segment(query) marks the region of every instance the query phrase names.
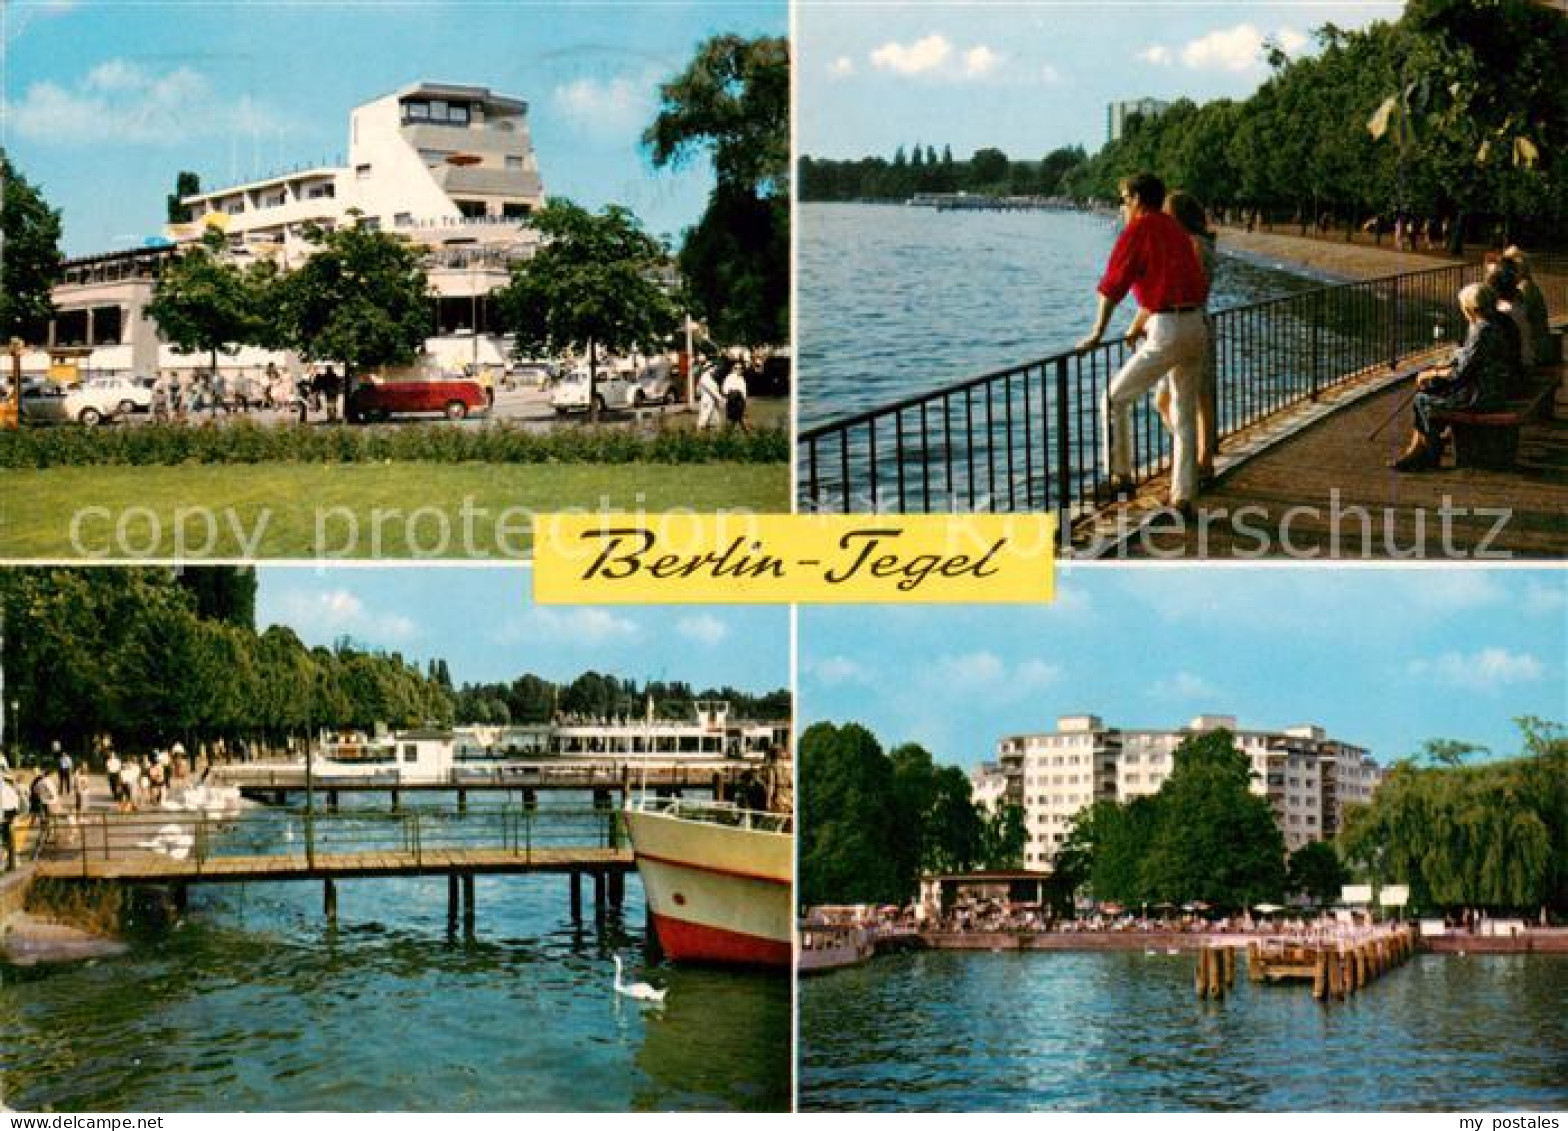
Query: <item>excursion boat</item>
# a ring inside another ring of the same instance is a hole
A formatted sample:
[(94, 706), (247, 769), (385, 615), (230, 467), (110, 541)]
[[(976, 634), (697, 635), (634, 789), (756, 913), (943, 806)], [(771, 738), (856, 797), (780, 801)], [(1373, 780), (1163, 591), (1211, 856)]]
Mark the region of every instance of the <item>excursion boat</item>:
[(624, 815), (654, 928), (663, 951), (671, 960), (788, 968), (792, 961), (792, 885), (794, 846), (790, 815), (742, 808), (730, 804), (644, 796), (629, 802)]

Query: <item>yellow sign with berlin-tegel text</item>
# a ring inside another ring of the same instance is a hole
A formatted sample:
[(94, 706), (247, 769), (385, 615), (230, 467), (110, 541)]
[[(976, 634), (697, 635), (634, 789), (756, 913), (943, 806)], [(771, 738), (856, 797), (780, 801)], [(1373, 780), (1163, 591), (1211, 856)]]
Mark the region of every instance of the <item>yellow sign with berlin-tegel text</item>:
[(1043, 603), (1053, 599), (1054, 518), (1048, 515), (850, 516), (671, 513), (667, 514), (563, 514), (539, 516), (535, 526), (534, 600), (544, 604), (903, 603)]

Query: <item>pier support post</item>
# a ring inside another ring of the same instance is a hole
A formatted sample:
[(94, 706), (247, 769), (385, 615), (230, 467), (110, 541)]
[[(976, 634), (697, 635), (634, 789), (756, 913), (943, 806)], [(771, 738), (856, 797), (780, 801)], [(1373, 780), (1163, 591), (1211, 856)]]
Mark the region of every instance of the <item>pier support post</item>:
[(476, 917), (475, 894), (475, 880), (473, 875), (465, 873), (462, 877), (462, 881), (464, 932), (465, 937), (471, 939), (475, 935)]
[(607, 809), (611, 807), (611, 794), (609, 790), (604, 788), (595, 788), (593, 792), (593, 807), (596, 809)]
[(1221, 951), (1223, 970), (1223, 981), (1225, 989), (1229, 990), (1234, 986), (1235, 976), (1235, 951), (1231, 946), (1226, 946)]
[(1247, 964), (1249, 981), (1260, 984), (1264, 979), (1261, 956), (1261, 949), (1255, 940), (1249, 940)]
[(400, 791), (394, 787), (390, 792), (391, 807), (391, 811), (395, 813), (400, 811)]
[(592, 873), (594, 889), (594, 913), (596, 925), (604, 920), (606, 906), (606, 892), (605, 875), (603, 871), (597, 870)]
[(1328, 989), (1328, 968), (1326, 951), (1320, 951), (1316, 955), (1314, 966), (1314, 972), (1312, 993), (1315, 1000), (1326, 1000)]
[(625, 878), (623, 873), (615, 872), (609, 874), (609, 898), (610, 906), (618, 912), (623, 909), (624, 901)]
[(460, 900), (458, 875), (454, 872), (447, 875), (448, 887), (447, 928), (449, 936), (456, 936)]
[(530, 788), (523, 790), (522, 797), (523, 807), (528, 810), (535, 810), (538, 806), (538, 799), (536, 790)]
[(570, 910), (571, 918), (574, 923), (580, 923), (582, 916), (582, 872), (573, 870), (570, 874)]
[(335, 813), (339, 811), (339, 795), (337, 790), (329, 790), (327, 796), (327, 807), (329, 812)]
[(466, 813), (467, 809), (467, 791), (460, 788), (457, 792), (457, 808), (459, 813)]
[(323, 881), (323, 903), (324, 917), (330, 925), (335, 925), (337, 921), (337, 895), (335, 881), (326, 877)]
[(174, 886), (172, 895), (175, 910), (181, 915), (185, 914), (188, 908), (189, 894), (189, 884), (179, 883)]
[(273, 797), (274, 804), (279, 807), (284, 807), (287, 803), (287, 794), (285, 790), (274, 790)]
[(724, 775), (720, 772), (715, 772), (712, 776), (712, 792), (713, 796), (716, 801), (724, 801), (726, 792)]

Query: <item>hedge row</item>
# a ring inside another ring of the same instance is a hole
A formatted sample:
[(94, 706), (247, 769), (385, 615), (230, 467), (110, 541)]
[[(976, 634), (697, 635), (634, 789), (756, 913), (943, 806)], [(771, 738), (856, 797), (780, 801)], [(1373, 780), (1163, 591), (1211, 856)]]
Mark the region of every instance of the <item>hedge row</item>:
[(790, 459), (789, 437), (782, 429), (696, 431), (689, 428), (666, 428), (650, 431), (580, 425), (540, 432), (503, 422), (479, 427), (421, 423), (388, 427), (262, 425), (239, 420), (222, 424), (155, 424), (87, 429), (68, 426), (0, 432), (0, 467), (16, 469), (71, 466), (204, 464), (405, 462), (480, 463), (693, 464), (718, 462), (781, 463)]

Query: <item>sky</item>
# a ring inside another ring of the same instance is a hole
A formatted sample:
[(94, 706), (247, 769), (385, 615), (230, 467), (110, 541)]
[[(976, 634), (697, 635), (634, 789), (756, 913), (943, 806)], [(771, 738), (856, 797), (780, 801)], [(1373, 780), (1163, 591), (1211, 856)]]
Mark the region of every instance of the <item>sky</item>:
[(1403, 3), (1375, 0), (1318, 2), (1250, 0), (1161, 0), (1051, 0), (963, 5), (860, 3), (843, 0), (801, 0), (797, 29), (797, 152), (826, 158), (890, 157), (899, 145), (949, 146), (960, 160), (982, 147), (998, 147), (1014, 158), (1037, 160), (1058, 147), (1081, 144), (1091, 154), (1105, 142), (1108, 103), (1145, 97), (1202, 102), (1222, 97), (1245, 98), (1268, 76), (1260, 45), (1270, 37), (1294, 56), (1316, 49), (1310, 32), (1330, 22), (1348, 30), (1399, 17)]
[(1568, 571), (1476, 568), (1229, 568), (1211, 563), (1200, 567), (1063, 567), (1054, 606), (805, 608), (800, 611), (797, 716), (801, 729), (822, 720), (865, 724), (887, 748), (909, 740), (922, 744), (941, 762), (970, 766), (993, 758), (997, 739), (1007, 735), (1052, 731), (1061, 715), (1095, 714), (1119, 728), (1177, 728), (1200, 714), (1235, 715), (1242, 728), (1271, 729), (1316, 723), (1336, 738), (1366, 747), (1381, 764), (1418, 752), (1429, 738), (1465, 739), (1507, 756), (1520, 750), (1513, 718), (1528, 714), (1568, 724)]
[(569, 681), (589, 670), (637, 680), (685, 681), (698, 690), (726, 685), (757, 694), (789, 687), (789, 617), (787, 607), (707, 606), (617, 607), (535, 606), (531, 598), (532, 570), (520, 568), (375, 567), (262, 566), (258, 570), (256, 621), (259, 632), (276, 623), (290, 627), (308, 646), (329, 645), (346, 634), (359, 646), (399, 653), (423, 666), (432, 658), (446, 658), (454, 683), (510, 681), (527, 672), (555, 681)]
[(497, 0), (402, 0), (301, 3), (297, 0), (8, 0), (0, 5), (4, 67), (0, 139), (17, 168), (63, 213), (66, 254), (83, 255), (135, 246), (162, 232), (166, 196), (181, 168), (197, 171), (207, 189), (300, 166), (340, 163), (347, 153), (349, 110), (419, 79), (481, 85), (528, 101), (545, 193), (597, 208), (613, 201), (628, 205), (654, 235), (675, 237), (700, 216), (712, 183), (706, 159), (677, 172), (652, 170), (638, 139), (657, 111), (657, 85), (683, 70), (698, 44), (713, 34), (778, 35), (788, 31), (786, 0), (759, 3), (532, 3)]

